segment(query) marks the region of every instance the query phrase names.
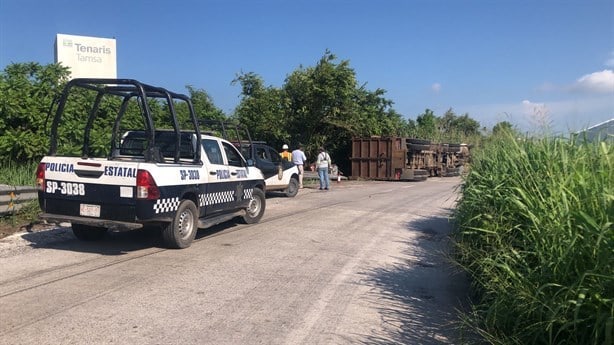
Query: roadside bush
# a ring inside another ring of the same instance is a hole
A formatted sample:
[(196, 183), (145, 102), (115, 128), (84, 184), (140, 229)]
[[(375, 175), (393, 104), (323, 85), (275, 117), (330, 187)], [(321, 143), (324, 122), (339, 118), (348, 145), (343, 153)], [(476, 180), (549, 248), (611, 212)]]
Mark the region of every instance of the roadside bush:
[(557, 138), (527, 139), (519, 140), (508, 135), (504, 135), (474, 151), (471, 170), (465, 179), (456, 213), (458, 228), (456, 233), (457, 261), (472, 277), (476, 301), (473, 312), (467, 316), (467, 324), (492, 344), (613, 344), (614, 323), (614, 150), (611, 144), (603, 142), (593, 143), (583, 142), (581, 138), (568, 140)]
[(37, 63), (25, 63), (9, 64), (0, 74), (0, 161), (10, 160), (18, 161), (39, 160), (48, 150), (49, 139), (47, 134), (52, 121), (48, 117), (50, 107), (54, 99), (59, 96), (63, 83), (68, 79), (69, 69), (58, 64), (41, 65)]
[(35, 186), (35, 175), (38, 163), (38, 161), (26, 162), (21, 163), (9, 160), (5, 160), (0, 165), (0, 184), (3, 184), (11, 186)]
[[(19, 186), (35, 186), (35, 174), (38, 162), (27, 162), (21, 163), (7, 160), (5, 161), (0, 161), (0, 185)], [(12, 212), (8, 214), (0, 215), (0, 238), (12, 233), (13, 231), (7, 231), (7, 228), (12, 228), (18, 225), (26, 223), (31, 223), (37, 221), (38, 217), (39, 208), (37, 200), (32, 200), (28, 201), (21, 201), (22, 207), (17, 211)]]

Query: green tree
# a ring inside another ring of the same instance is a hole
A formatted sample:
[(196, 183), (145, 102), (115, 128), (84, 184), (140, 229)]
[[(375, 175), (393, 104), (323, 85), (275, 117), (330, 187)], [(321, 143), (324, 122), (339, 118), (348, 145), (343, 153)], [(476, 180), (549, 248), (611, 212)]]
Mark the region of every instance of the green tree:
[[(190, 85), (186, 85), (186, 89), (188, 90), (188, 95), (191, 100), (196, 118), (200, 121), (223, 121), (227, 120), (227, 117), (222, 110), (216, 107), (210, 95), (205, 90), (196, 88)], [(173, 104), (180, 129), (193, 129), (193, 126), (188, 107), (187, 102), (176, 100)], [(163, 106), (164, 121), (159, 122), (168, 124), (171, 123), (170, 114), (167, 103), (160, 100), (158, 100), (154, 103)], [(201, 130), (207, 130), (206, 126), (201, 126)]]
[(434, 140), (438, 139), (437, 130), (438, 132), (438, 124), (439, 122), (433, 111), (427, 108), (424, 113), (418, 116), (416, 120), (417, 125), (416, 130), (417, 137), (427, 139)]
[(467, 113), (461, 116), (457, 116), (451, 108), (440, 119), (440, 129), (442, 136), (442, 140), (453, 142), (463, 142), (468, 140), (466, 139), (480, 135), (480, 123), (470, 117)]
[(284, 110), (284, 104), (285, 100), (280, 89), (275, 88), (271, 86), (265, 88), (263, 79), (254, 73), (240, 73), (232, 82), (232, 84), (240, 84), (242, 88), (242, 97), (240, 103), (235, 110), (233, 118), (238, 122), (249, 129), (253, 139), (265, 141), (270, 144), (276, 147), (282, 142), (289, 143), (291, 137), (289, 132), (287, 131)]
[(455, 123), (457, 119), (457, 117), (452, 108), (449, 108), (444, 114), (443, 116), (438, 119), (438, 128), (441, 133), (447, 133), (451, 132), (456, 129), (455, 128)]
[(377, 89), (373, 91), (364, 90), (364, 86), (357, 90), (356, 118), (351, 119), (350, 123), (355, 126), (352, 135), (357, 137), (361, 137), (374, 135), (391, 136), (407, 136), (407, 124), (401, 115), (392, 108), (393, 103), (391, 100), (384, 98), (386, 91), (382, 89)]
[(333, 54), (327, 51), (314, 67), (300, 68), (289, 75), (283, 88), (288, 108), (286, 112), (289, 132), (295, 134), (299, 141), (306, 143), (308, 152), (315, 156), (318, 146), (324, 146), (334, 156), (338, 156), (348, 150), (343, 146), (349, 146), (352, 134), (356, 132), (356, 124), (351, 120), (356, 118), (356, 95), (357, 85), (354, 71), (349, 65), (349, 61), (335, 62), (336, 58)]
[(205, 90), (201, 89), (197, 89), (192, 86), (186, 86), (196, 114), (198, 119), (215, 120), (221, 120), (219, 121), (227, 120), (227, 117), (223, 111), (217, 107), (215, 105), (212, 98)]
[(457, 143), (461, 142), (474, 141), (470, 138), (480, 137), (480, 123), (470, 117), (467, 113), (461, 116), (457, 116), (451, 107), (441, 117), (437, 117), (432, 110), (426, 109), (424, 113), (417, 117), (415, 130), (410, 130), (411, 133), (420, 138), (427, 139), (439, 142), (452, 142)]
[(479, 135), (480, 131), (480, 123), (473, 119), (469, 117), (469, 116), (466, 112), (464, 115), (455, 118), (452, 124), (453, 129), (459, 132), (462, 136), (467, 137), (476, 136), (474, 135)]
[(492, 131), (493, 135), (498, 135), (506, 133), (515, 134), (516, 130), (512, 124), (510, 122), (506, 121), (502, 121), (494, 125)]
[(417, 124), (415, 120), (409, 118), (402, 120), (402, 125), (401, 129), (400, 136), (405, 137), (415, 138), (418, 137), (417, 132)]
[(58, 64), (51, 64), (44, 66), (34, 62), (9, 64), (0, 74), (0, 160), (26, 161), (38, 159), (44, 155), (48, 148), (48, 137), (47, 132), (52, 121), (48, 116), (50, 106), (55, 98), (59, 96), (62, 87), (69, 77), (69, 69)]
[(326, 51), (314, 67), (301, 66), (287, 76), (282, 88), (265, 87), (262, 79), (254, 73), (241, 73), (233, 82), (242, 85), (242, 99), (233, 116), (249, 128), (255, 138), (266, 141), (275, 148), (285, 143), (295, 145), (300, 142), (305, 145), (308, 156), (315, 157), (318, 147), (325, 146), (342, 169), (349, 172), (349, 160), (352, 138), (373, 135), (406, 135), (414, 127), (414, 123), (406, 120), (392, 108), (393, 102), (385, 98), (386, 91), (382, 89), (371, 91), (366, 89), (365, 85), (358, 86), (355, 72), (347, 60), (339, 61), (330, 51)]

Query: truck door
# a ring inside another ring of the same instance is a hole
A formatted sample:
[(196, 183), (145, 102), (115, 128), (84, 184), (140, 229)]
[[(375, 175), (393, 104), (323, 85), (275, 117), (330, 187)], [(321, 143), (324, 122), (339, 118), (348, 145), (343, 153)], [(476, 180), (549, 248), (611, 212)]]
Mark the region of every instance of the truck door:
[(249, 200), (245, 200), (244, 195), (244, 186), (241, 181), (247, 178), (245, 163), (238, 152), (232, 145), (213, 138), (203, 138), (202, 143), (209, 166), (208, 181), (205, 189), (205, 193), (202, 197), (201, 205), (204, 209), (205, 216), (209, 216), (217, 213), (231, 212), (247, 204)]
[(294, 166), (294, 163), (283, 160), (278, 152), (274, 148), (264, 145), (257, 148), (258, 151), (262, 151), (262, 156), (267, 158), (261, 161), (264, 168), (263, 173), (266, 182), (267, 188), (275, 189), (284, 188), (288, 183), (288, 178), (284, 179), (284, 170)]
[(281, 165), (281, 159), (280, 155), (276, 151), (272, 151), (268, 146), (256, 145), (255, 148), (255, 153), (258, 164), (257, 165), (260, 170), (261, 170), (265, 180), (267, 180), (271, 177), (279, 175), (279, 169)]
[(224, 150), (227, 165), (230, 172), (230, 180), (231, 188), (234, 192), (235, 198), (236, 208), (243, 208), (247, 206), (251, 198), (251, 191), (246, 190), (253, 187), (250, 185), (246, 185), (245, 181), (248, 179), (247, 168), (247, 163), (239, 152), (237, 148), (228, 142), (222, 141), (221, 143)]

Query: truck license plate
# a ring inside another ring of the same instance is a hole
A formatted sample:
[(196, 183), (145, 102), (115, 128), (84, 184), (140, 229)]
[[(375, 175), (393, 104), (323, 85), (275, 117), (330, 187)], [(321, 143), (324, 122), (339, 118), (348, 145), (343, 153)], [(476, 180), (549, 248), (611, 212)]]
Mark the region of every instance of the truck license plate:
[(80, 216), (96, 217), (100, 217), (100, 205), (82, 204), (80, 204)]

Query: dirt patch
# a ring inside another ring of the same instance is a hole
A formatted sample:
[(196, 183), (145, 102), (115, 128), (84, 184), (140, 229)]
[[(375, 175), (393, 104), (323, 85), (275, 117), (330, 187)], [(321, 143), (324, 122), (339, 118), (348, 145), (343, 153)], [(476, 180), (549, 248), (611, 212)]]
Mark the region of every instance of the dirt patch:
[(1, 221), (0, 224), (0, 238), (3, 238), (8, 236), (16, 232), (20, 231), (22, 230), (19, 230), (29, 224), (15, 224), (13, 225), (6, 221)]
[(32, 222), (18, 221), (12, 222), (11, 220), (3, 219), (0, 222), (0, 239), (11, 235), (18, 232), (24, 231), (31, 232), (51, 229), (56, 225), (46, 223), (38, 222)]

